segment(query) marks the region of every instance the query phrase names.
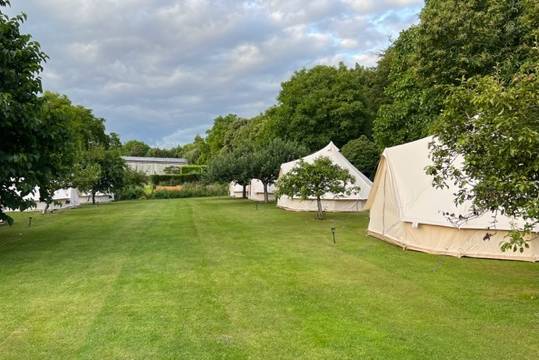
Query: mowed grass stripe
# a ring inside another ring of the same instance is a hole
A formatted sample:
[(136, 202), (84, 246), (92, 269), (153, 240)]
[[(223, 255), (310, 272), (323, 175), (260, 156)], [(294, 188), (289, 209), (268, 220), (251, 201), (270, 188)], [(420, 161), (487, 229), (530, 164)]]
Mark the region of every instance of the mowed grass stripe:
[[(28, 357), (123, 358), (257, 359), (261, 358), (350, 359), (359, 358), (535, 358), (539, 348), (539, 292), (539, 264), (443, 257), (406, 251), (366, 236), (367, 214), (329, 214), (326, 221), (315, 221), (313, 214), (287, 212), (274, 207), (240, 200), (212, 198), (129, 202), (76, 210), (38, 218), (36, 226), (28, 230), (22, 221), (12, 228), (0, 228), (0, 289), (15, 295), (0, 299), (0, 306), (15, 312), (0, 315), (0, 328), (26, 329), (0, 348), (0, 357), (16, 358), (17, 350)], [(38, 286), (56, 288), (67, 282), (86, 291), (63, 290), (71, 308), (61, 316), (48, 313), (59, 311), (59, 306), (48, 309), (31, 303), (61, 304), (58, 291), (50, 292), (17, 285), (21, 279), (31, 280), (40, 271)], [(337, 245), (332, 244), (330, 227), (337, 227)], [(68, 330), (72, 330), (76, 338), (61, 337)], [(18, 309), (18, 295), (28, 296)], [(93, 299), (101, 305), (86, 309)], [(116, 272), (114, 276), (105, 272), (112, 269)], [(29, 306), (40, 311), (25, 311)], [(81, 275), (69, 275), (72, 269)], [(68, 233), (59, 240), (58, 233)]]
[(240, 350), (222, 344), (211, 335), (224, 333), (227, 323), (209, 274), (212, 260), (207, 256), (205, 242), (198, 234), (193, 212), (192, 202), (165, 201), (152, 201), (155, 208), (145, 225), (144, 236), (137, 240), (115, 284), (114, 290), (94, 326), (85, 346), (80, 354), (82, 358), (134, 358), (181, 357), (185, 358), (202, 357), (206, 354), (211, 353), (238, 355)]
[[(117, 204), (94, 208), (85, 208), (63, 213), (43, 216), (34, 213), (32, 228), (16, 227), (10, 230), (12, 236), (7, 238), (2, 254), (0, 291), (3, 295), (0, 309), (2, 338), (0, 352), (4, 358), (35, 358), (55, 354), (64, 357), (72, 356), (80, 345), (96, 315), (101, 309), (123, 263), (127, 258), (132, 238), (137, 236), (129, 231), (148, 214), (148, 210), (140, 209), (129, 217), (125, 217), (122, 210), (118, 211)], [(103, 218), (100, 214), (106, 209), (111, 216)]]

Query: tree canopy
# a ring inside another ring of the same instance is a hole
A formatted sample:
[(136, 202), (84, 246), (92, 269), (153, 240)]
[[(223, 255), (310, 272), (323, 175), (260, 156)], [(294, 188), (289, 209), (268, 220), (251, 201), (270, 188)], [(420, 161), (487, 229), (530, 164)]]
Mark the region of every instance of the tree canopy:
[(355, 167), (372, 180), (374, 177), (380, 155), (380, 151), (376, 144), (363, 135), (357, 139), (352, 140), (342, 147), (341, 152)]
[(341, 146), (351, 139), (356, 138), (363, 134), (369, 135), (371, 131), (371, 125), (374, 115), (374, 111), (369, 98), (370, 93), (369, 83), (371, 79), (367, 74), (371, 71), (362, 67), (349, 68), (341, 64), (337, 67), (319, 65), (307, 70), (303, 69), (295, 72), (291, 79), (282, 83), (282, 87), (277, 99), (278, 103), (271, 117), (272, 134), (276, 137), (280, 137), (302, 143), (312, 151), (319, 149), (331, 141)]
[(279, 175), (280, 167), (282, 163), (288, 162), (299, 158), (307, 154), (307, 148), (295, 142), (286, 141), (276, 138), (265, 144), (254, 149), (252, 160), (252, 169), (253, 167), (252, 177), (258, 179), (262, 182), (264, 189), (264, 201), (268, 203), (269, 197), (268, 190), (268, 186), (276, 181)]
[(147, 156), (150, 150), (150, 146), (141, 141), (137, 140), (130, 140), (128, 141), (122, 145), (121, 154), (127, 156), (137, 156), (142, 157)]
[(415, 140), (434, 133), (433, 124), (440, 115), (444, 107), (444, 101), (461, 81), (472, 77), (496, 74), (505, 81), (509, 81), (522, 64), (528, 59), (537, 39), (537, 32), (539, 12), (537, 2), (532, 0), (507, 1), (503, 0), (473, 0), (464, 2), (457, 0), (433, 0), (427, 2), (421, 12), (419, 24), (402, 31), (398, 38), (383, 55), (379, 65), (379, 71), (387, 73), (384, 104), (380, 107), (373, 126), (374, 137), (381, 148)]
[[(9, 17), (2, 11), (2, 7), (9, 5), (9, 1), (0, 1), (0, 145), (0, 220), (11, 222), (13, 220), (3, 212), (2, 208), (19, 209), (23, 210), (31, 206), (32, 202), (23, 198), (32, 192), (36, 186), (46, 188), (51, 178), (56, 176), (63, 166), (56, 158), (66, 134), (63, 125), (63, 119), (56, 117), (40, 117), (41, 103), (39, 95), (42, 90), (41, 80), (39, 76), (42, 70), (42, 64), (47, 58), (37, 42), (33, 41), (31, 36), (21, 32), (21, 27), (26, 18), (25, 14)], [(42, 197), (50, 197), (44, 190)]]

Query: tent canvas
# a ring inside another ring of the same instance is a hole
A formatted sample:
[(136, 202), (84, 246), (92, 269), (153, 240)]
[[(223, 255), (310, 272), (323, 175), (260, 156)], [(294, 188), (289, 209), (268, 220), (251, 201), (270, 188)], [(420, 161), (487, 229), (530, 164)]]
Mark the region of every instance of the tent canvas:
[[(340, 196), (329, 193), (325, 194), (322, 198), (322, 207), (324, 211), (331, 212), (351, 212), (360, 211), (363, 209), (372, 185), (372, 182), (346, 159), (340, 152), (337, 146), (330, 142), (327, 146), (320, 150), (303, 158), (282, 164), (280, 170), (280, 176), (286, 174), (299, 164), (300, 160), (310, 163), (321, 157), (327, 157), (335, 164), (349, 171), (355, 180), (355, 184), (347, 184), (347, 188), (359, 186), (361, 190), (352, 192), (350, 195), (344, 195)], [(292, 198), (285, 196), (281, 196), (277, 202), (277, 206), (288, 210), (299, 211), (317, 211), (316, 198), (303, 200), (298, 198)]]
[[(413, 142), (385, 149), (380, 160), (371, 192), (366, 207), (370, 209), (369, 234), (376, 237), (396, 244), (406, 248), (430, 253), (474, 257), (539, 261), (539, 239), (535, 238), (531, 240), (529, 249), (525, 249), (523, 253), (517, 252), (501, 252), (500, 245), (507, 233), (518, 221), (498, 214), (495, 225), (493, 214), (488, 213), (461, 223), (456, 223), (444, 214), (468, 215), (472, 204), (466, 203), (456, 207), (453, 198), (457, 189), (454, 185), (444, 189), (438, 189), (432, 186), (432, 178), (425, 173), (425, 167), (431, 164), (428, 144), (434, 140), (431, 136)], [(494, 236), (484, 239), (487, 232)]]
[[(249, 186), (248, 199), (256, 201), (264, 201), (264, 187), (262, 181), (258, 179), (252, 179)], [(274, 184), (268, 184), (268, 197), (270, 201), (273, 201), (275, 198), (274, 194), (275, 190)]]
[[(72, 187), (64, 189), (59, 189), (55, 191), (52, 198), (53, 202), (49, 206), (48, 210), (56, 210), (60, 209), (76, 207), (80, 205), (80, 202), (78, 190)], [(46, 208), (46, 203), (38, 201), (40, 197), (39, 188), (36, 187), (32, 193), (26, 197), (35, 201), (36, 205), (28, 210), (31, 211), (37, 210), (42, 211)]]
[[(235, 198), (242, 198), (243, 196), (243, 186), (233, 181), (229, 183), (229, 196)], [(247, 196), (249, 193), (250, 187), (247, 185), (246, 192)]]

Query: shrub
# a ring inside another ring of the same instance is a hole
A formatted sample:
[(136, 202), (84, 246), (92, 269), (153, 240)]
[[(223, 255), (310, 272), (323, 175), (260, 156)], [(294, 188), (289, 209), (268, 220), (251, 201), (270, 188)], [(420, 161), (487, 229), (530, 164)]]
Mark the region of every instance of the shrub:
[(144, 188), (141, 186), (133, 185), (129, 185), (131, 186), (126, 186), (119, 191), (116, 195), (116, 199), (119, 200), (133, 200), (140, 199), (144, 197)]
[(151, 175), (150, 178), (151, 183), (155, 185), (164, 185), (171, 186), (184, 184), (193, 182), (197, 182), (201, 180), (201, 174), (197, 173), (193, 173), (191, 174), (178, 174), (174, 175), (170, 174), (162, 175)]
[(201, 174), (205, 171), (206, 167), (206, 165), (183, 165), (181, 166), (170, 166), (164, 169), (164, 172), (169, 175), (178, 175), (197, 174)]
[(182, 198), (197, 197), (220, 196), (226, 195), (228, 188), (227, 184), (222, 184), (216, 183), (212, 184), (192, 183), (182, 185), (181, 190), (158, 190), (154, 191), (151, 197), (154, 199), (163, 199)]
[(203, 174), (207, 166), (205, 165), (185, 165), (181, 167), (181, 174), (185, 175), (190, 174)]

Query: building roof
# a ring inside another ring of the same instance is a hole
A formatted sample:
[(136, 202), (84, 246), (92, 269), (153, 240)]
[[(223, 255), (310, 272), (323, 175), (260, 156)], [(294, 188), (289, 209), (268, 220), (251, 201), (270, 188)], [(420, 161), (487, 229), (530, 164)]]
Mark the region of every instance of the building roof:
[(134, 162), (155, 163), (169, 163), (182, 164), (186, 164), (188, 163), (187, 159), (183, 158), (171, 158), (149, 157), (144, 157), (126, 156), (122, 156), (123, 159), (128, 162)]

